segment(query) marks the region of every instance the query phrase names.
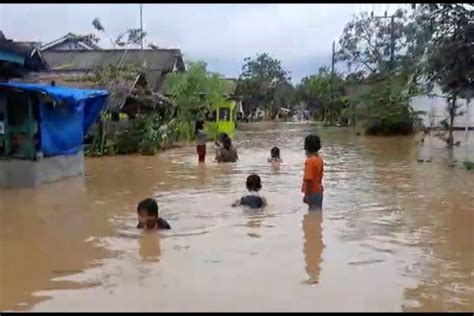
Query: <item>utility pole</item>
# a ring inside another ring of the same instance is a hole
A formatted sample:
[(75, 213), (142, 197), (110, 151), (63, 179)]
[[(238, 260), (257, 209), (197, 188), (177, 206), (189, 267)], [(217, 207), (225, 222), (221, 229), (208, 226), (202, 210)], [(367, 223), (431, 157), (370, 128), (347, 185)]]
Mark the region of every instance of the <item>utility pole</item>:
[(333, 76), (335, 72), (335, 41), (333, 41), (332, 48), (332, 63), (331, 72)]
[(394, 62), (395, 41), (394, 30), (394, 20), (395, 16), (393, 15), (391, 15), (391, 45), (390, 56), (390, 60), (391, 70), (393, 70)]
[(374, 16), (373, 10), (371, 13), (371, 17), (380, 19), (389, 18), (391, 19), (390, 30), (391, 34), (390, 35), (390, 39), (391, 43), (390, 44), (390, 70), (392, 71), (394, 68), (394, 61), (395, 55), (394, 57), (395, 51), (395, 32), (394, 23), (395, 15), (393, 14), (389, 16), (387, 16), (387, 12), (386, 10), (384, 16)]
[(144, 39), (143, 34), (143, 4), (140, 4), (140, 24), (141, 40), (141, 50), (143, 50), (143, 46), (144, 42), (143, 44)]
[[(335, 96), (334, 80), (335, 78), (335, 39), (332, 44), (332, 55), (331, 74), (330, 80), (331, 86), (331, 98), (334, 98)], [(333, 125), (333, 121), (332, 110), (329, 111), (331, 111), (330, 118), (330, 124)], [(325, 122), (327, 118), (325, 113), (325, 115)]]

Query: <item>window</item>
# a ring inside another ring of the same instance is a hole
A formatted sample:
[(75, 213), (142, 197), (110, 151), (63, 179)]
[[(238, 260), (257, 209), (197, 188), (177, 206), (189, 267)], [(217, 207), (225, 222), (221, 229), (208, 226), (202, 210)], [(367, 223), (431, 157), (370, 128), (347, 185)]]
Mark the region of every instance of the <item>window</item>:
[(219, 111), (219, 120), (222, 121), (230, 121), (231, 117), (230, 116), (230, 109), (228, 108), (220, 108)]

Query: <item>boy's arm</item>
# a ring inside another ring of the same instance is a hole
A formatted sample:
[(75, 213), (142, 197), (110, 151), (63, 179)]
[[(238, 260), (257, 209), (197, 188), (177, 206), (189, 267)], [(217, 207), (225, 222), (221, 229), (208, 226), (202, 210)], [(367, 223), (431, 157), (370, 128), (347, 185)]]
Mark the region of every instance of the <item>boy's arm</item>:
[(312, 193), (311, 189), (312, 180), (304, 180), (305, 186), (304, 185), (305, 190), (304, 194), (306, 195), (310, 195)]
[(241, 202), (241, 199), (239, 199), (233, 203), (232, 206), (233, 207), (235, 207), (240, 206)]
[(314, 165), (311, 161), (307, 161), (305, 164), (304, 177), (304, 194), (307, 195), (311, 194), (312, 192), (312, 182), (314, 179)]

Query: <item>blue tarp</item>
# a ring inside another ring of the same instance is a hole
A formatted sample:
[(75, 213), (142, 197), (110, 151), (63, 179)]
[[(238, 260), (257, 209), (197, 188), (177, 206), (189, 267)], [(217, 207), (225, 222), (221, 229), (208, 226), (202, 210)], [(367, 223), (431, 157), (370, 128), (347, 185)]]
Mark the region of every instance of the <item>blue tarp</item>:
[(106, 102), (109, 92), (104, 90), (81, 89), (38, 84), (16, 83), (0, 83), (0, 86), (45, 93), (59, 104), (55, 107), (44, 102), (40, 103), (40, 122), (41, 150), (45, 156), (64, 155), (71, 155), (76, 153), (81, 150), (83, 143), (83, 139), (87, 131), (99, 116)]

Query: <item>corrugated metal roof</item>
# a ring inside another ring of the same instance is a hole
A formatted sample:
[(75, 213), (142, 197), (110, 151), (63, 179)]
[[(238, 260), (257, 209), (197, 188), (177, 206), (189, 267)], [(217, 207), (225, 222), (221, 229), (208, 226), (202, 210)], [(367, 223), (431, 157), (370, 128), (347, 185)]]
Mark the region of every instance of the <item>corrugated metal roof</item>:
[(88, 50), (97, 49), (101, 49), (98, 46), (93, 44), (82, 41), (82, 37), (74, 34), (72, 33), (68, 33), (62, 37), (50, 42), (46, 43), (39, 48), (43, 51), (50, 49), (59, 44), (63, 43), (67, 41), (74, 41), (79, 43), (84, 49)]
[(51, 70), (62, 71), (84, 71), (93, 70), (111, 65), (131, 65), (145, 67), (150, 70), (172, 71), (175, 64), (182, 64), (182, 56), (180, 50), (176, 49), (154, 49), (138, 50), (140, 49), (118, 50), (112, 50), (75, 51), (44, 51), (43, 55)]
[[(33, 73), (24, 78), (12, 81), (15, 82), (19, 82), (38, 83), (50, 85), (54, 81), (57, 86), (65, 86), (77, 88), (101, 89), (105, 89), (109, 91), (109, 95), (107, 103), (107, 109), (113, 112), (118, 112), (122, 109), (126, 102), (126, 99), (134, 94), (134, 87), (137, 82), (139, 74), (136, 73), (128, 79), (122, 78), (110, 81), (103, 87), (98, 87), (91, 77), (83, 72), (54, 73), (50, 72), (44, 72), (40, 73)], [(151, 100), (156, 103), (163, 102), (169, 102), (169, 100), (160, 93), (153, 92), (150, 96)], [(149, 82), (150, 80), (146, 74), (144, 74), (146, 81)]]

